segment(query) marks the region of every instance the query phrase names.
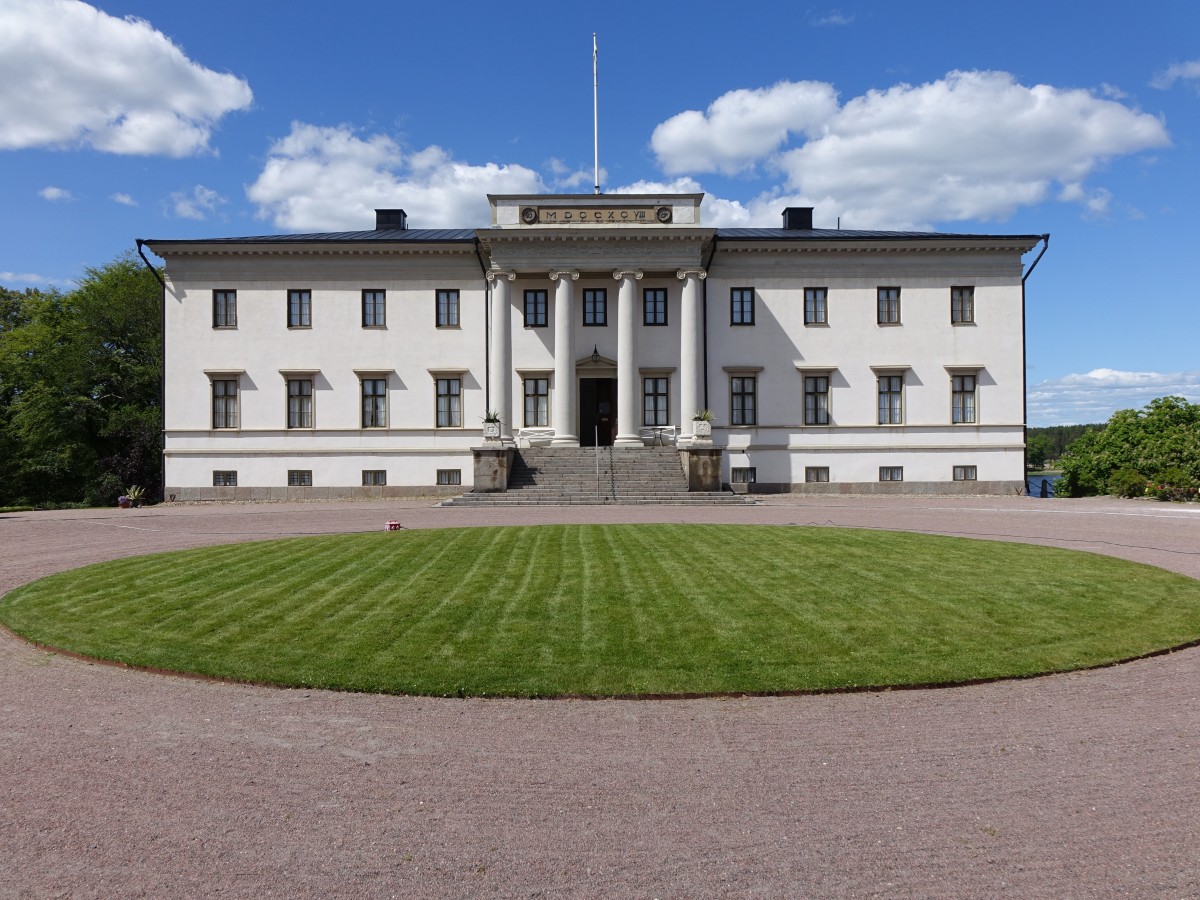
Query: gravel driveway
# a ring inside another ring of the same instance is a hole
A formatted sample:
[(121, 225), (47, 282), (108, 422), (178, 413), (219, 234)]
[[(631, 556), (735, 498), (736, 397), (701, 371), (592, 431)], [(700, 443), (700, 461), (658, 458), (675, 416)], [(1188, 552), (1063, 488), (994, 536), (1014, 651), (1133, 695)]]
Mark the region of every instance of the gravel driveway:
[[(779, 896), (836, 897), (1200, 897), (1200, 648), (1095, 671), (963, 688), (780, 698), (673, 701), (441, 700), (248, 687), (131, 671), (42, 652), (0, 632), (0, 897), (387, 897), (391, 896), (616, 897)], [(1123, 556), (1200, 578), (1200, 508), (1135, 501), (851, 497), (772, 500), (753, 508), (695, 510), (619, 508), (458, 510), (406, 502), (179, 506), (130, 511), (43, 512), (0, 516), (0, 592), (48, 573), (103, 559), (176, 548), (298, 534), (378, 530), (391, 518), (408, 528), (521, 522), (698, 521), (884, 527), (1049, 544)]]

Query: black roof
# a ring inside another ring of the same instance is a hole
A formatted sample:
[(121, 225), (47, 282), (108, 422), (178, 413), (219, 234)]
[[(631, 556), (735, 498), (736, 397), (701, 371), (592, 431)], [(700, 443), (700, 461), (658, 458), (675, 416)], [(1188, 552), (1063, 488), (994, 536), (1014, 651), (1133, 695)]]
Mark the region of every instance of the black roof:
[(716, 230), (717, 238), (727, 240), (928, 240), (1005, 240), (1020, 239), (1034, 241), (1042, 239), (1040, 235), (1004, 235), (986, 234), (873, 230), (813, 229), (804, 230), (776, 228), (721, 228)]
[(475, 239), (475, 229), (372, 229), (360, 231), (299, 234), (281, 234), (257, 236), (202, 239), (183, 239), (179, 240), (153, 239), (144, 241), (148, 245), (163, 244), (259, 244), (282, 243), (350, 243), (360, 242), (381, 243), (438, 242), (454, 242), (473, 243)]

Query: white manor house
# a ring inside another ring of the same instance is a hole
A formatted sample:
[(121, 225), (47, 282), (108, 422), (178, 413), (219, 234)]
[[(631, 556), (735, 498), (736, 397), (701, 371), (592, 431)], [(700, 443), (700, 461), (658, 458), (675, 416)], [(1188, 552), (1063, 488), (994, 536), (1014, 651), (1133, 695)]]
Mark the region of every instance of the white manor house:
[[(786, 208), (780, 228), (705, 228), (700, 220), (702, 194), (674, 195), (492, 195), (490, 228), (409, 229), (403, 210), (377, 210), (375, 227), (364, 231), (194, 240), (139, 240), (165, 261), (165, 390), (164, 495), (182, 499), (398, 496), (471, 491), (481, 447), (612, 447), (614, 453), (645, 453), (647, 447), (713, 448), (722, 485), (751, 491), (840, 492), (1014, 493), (1024, 488), (1024, 256), (1047, 236), (814, 229), (811, 208)], [(700, 410), (711, 410), (711, 439), (694, 420)], [(490, 412), (499, 414), (499, 435), (483, 433)]]

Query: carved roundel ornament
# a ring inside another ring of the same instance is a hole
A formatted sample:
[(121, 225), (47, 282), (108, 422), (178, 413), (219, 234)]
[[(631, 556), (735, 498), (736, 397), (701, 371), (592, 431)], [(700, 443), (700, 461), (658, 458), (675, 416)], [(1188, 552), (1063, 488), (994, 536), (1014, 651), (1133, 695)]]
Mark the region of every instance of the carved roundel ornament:
[(656, 208), (655, 212), (655, 216), (658, 222), (664, 224), (669, 224), (672, 220), (672, 208), (668, 206), (661, 206)]
[(525, 224), (529, 225), (536, 224), (539, 218), (537, 207), (522, 207), (520, 214), (521, 221)]

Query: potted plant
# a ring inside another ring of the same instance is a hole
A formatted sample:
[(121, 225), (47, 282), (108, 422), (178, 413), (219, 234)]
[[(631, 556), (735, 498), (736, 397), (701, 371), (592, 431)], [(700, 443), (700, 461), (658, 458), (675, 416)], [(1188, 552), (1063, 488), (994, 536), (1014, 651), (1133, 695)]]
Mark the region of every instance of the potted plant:
[(145, 495), (144, 488), (138, 485), (131, 485), (126, 491), (125, 496), (130, 506), (134, 508), (139, 508)]
[(501, 425), (501, 420), (498, 412), (494, 410), (488, 410), (483, 418), (483, 435), (486, 441), (498, 441), (500, 437)]
[(693, 434), (695, 438), (702, 439), (711, 439), (713, 415), (710, 409), (703, 409), (696, 412), (693, 417)]

